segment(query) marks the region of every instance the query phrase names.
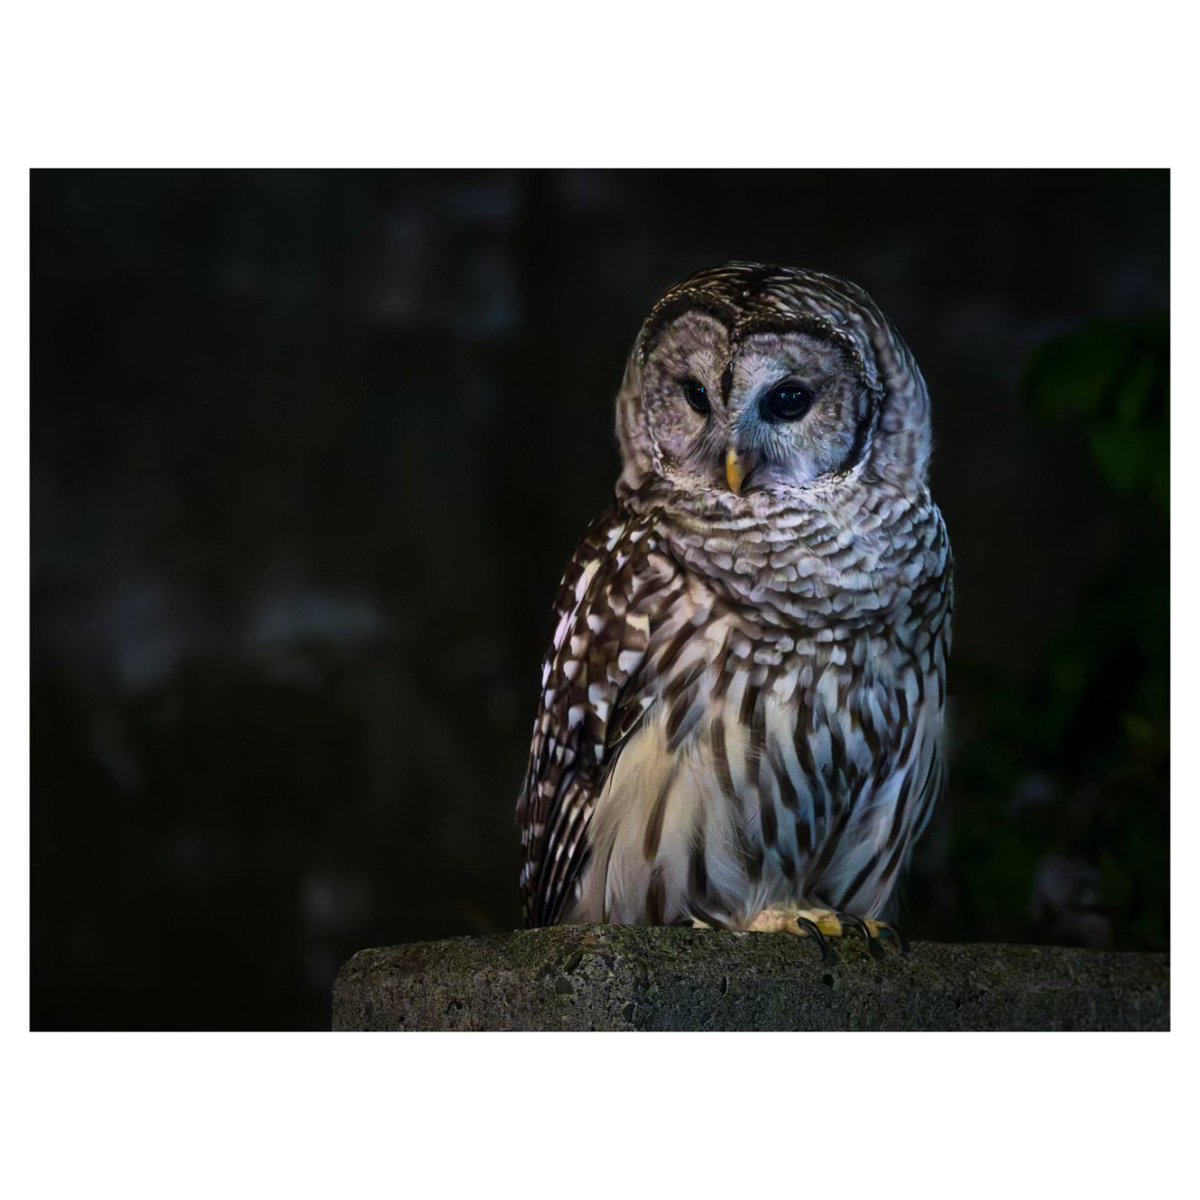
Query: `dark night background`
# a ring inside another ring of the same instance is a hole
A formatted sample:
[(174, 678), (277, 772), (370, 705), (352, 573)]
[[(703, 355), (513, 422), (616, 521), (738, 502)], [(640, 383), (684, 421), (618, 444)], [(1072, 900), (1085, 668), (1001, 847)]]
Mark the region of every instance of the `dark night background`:
[(818, 267), (862, 283), (908, 340), (932, 390), (936, 446), (932, 485), (949, 525), (957, 563), (950, 792), (921, 845), (905, 894), (903, 924), (917, 938), (1044, 941), (1132, 949), (1165, 948), (1168, 935), (1167, 172), (35, 172), (32, 177), (32, 1023), (34, 1028), (327, 1028), (333, 973), (359, 947), (511, 928), (520, 923), (514, 810), (558, 577), (585, 526), (607, 503), (617, 472), (611, 405), (637, 326), (661, 291), (692, 270), (736, 258)]

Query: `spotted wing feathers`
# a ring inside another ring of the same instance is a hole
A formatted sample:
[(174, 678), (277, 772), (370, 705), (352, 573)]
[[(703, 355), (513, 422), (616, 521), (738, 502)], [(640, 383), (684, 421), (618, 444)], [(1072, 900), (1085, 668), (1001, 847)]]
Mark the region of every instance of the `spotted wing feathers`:
[(653, 582), (646, 525), (614, 509), (592, 524), (567, 569), (555, 607), (557, 623), (551, 645), (543, 664), (541, 701), (535, 722), (526, 782), (517, 808), (525, 855), (521, 879), (527, 923), (534, 926), (554, 923), (573, 894), (588, 853), (587, 829), (600, 788), (620, 745), (637, 724), (653, 693), (634, 687), (650, 641), (650, 621), (638, 605)]

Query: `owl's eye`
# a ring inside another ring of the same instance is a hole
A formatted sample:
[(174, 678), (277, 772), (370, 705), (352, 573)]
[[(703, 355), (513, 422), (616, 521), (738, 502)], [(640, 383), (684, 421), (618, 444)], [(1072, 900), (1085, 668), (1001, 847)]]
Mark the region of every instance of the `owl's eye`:
[(711, 410), (711, 404), (705, 386), (693, 378), (688, 377), (683, 383), (684, 393), (689, 404), (698, 414), (707, 415)]
[(807, 413), (813, 402), (814, 396), (811, 390), (797, 383), (786, 382), (778, 385), (769, 392), (762, 402), (762, 411), (765, 418), (770, 421), (787, 422), (799, 420)]

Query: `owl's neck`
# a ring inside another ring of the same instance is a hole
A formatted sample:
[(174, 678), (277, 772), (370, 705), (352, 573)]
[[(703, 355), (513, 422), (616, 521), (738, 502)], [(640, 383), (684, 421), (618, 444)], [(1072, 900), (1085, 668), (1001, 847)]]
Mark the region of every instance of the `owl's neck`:
[(867, 622), (911, 605), (928, 587), (940, 581), (949, 566), (949, 547), (942, 518), (924, 486), (908, 493), (882, 483), (867, 486), (842, 480), (787, 496), (759, 491), (743, 497), (716, 491), (702, 495), (677, 493), (664, 481), (657, 478), (635, 490), (617, 486), (618, 503), (646, 520), (656, 532), (664, 550), (731, 604), (753, 609), (758, 618), (775, 616), (780, 624), (848, 626), (858, 617)]

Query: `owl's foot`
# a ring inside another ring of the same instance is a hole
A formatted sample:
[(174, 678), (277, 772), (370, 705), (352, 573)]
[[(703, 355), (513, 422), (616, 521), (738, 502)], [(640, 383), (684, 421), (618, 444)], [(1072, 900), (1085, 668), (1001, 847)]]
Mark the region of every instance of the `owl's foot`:
[(798, 936), (815, 936), (820, 943), (824, 953), (828, 956), (827, 938), (859, 934), (864, 938), (873, 957), (882, 958), (884, 954), (879, 941), (886, 935), (895, 939), (902, 955), (908, 953), (908, 944), (902, 933), (889, 923), (825, 909), (805, 909), (787, 906), (778, 906), (762, 910), (744, 929), (754, 932), (783, 932)]

